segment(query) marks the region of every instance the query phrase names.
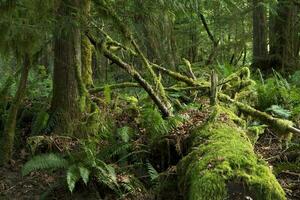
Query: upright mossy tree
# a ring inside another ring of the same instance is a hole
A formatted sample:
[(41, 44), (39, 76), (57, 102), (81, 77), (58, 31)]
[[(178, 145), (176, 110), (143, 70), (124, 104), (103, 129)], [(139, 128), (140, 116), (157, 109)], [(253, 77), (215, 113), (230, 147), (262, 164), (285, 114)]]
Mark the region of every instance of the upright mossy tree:
[(73, 135), (76, 125), (80, 119), (80, 99), (81, 92), (79, 86), (81, 86), (79, 82), (77, 73), (81, 73), (79, 69), (81, 69), (81, 32), (79, 24), (79, 17), (78, 17), (80, 6), (80, 0), (66, 0), (64, 1), (60, 1), (56, 14), (56, 20), (58, 23), (56, 27), (56, 32), (57, 34), (54, 41), (54, 60), (53, 83), (53, 95), (51, 104), (52, 120), (54, 120), (54, 133), (62, 135)]
[(265, 65), (267, 58), (268, 51), (267, 50), (267, 28), (266, 23), (267, 25), (266, 16), (266, 10), (263, 4), (265, 2), (262, 0), (253, 0), (253, 8), (254, 6), (253, 13), (253, 61), (252, 61), (254, 66), (260, 68), (269, 67)]
[(299, 32), (299, 4), (297, 1), (283, 0), (278, 0), (275, 9), (276, 13), (270, 13), (270, 29), (269, 33), (270, 49), (270, 55), (272, 66), (273, 68), (284, 71), (296, 71), (299, 64), (299, 45), (300, 41)]
[(92, 64), (92, 58), (93, 48), (91, 43), (86, 35), (85, 31), (88, 29), (89, 20), (91, 8), (91, 1), (89, 0), (85, 0), (81, 2), (81, 7), (82, 9), (81, 16), (83, 24), (83, 28), (81, 36), (81, 49), (82, 67), (82, 71), (81, 69), (82, 74), (82, 78), (83, 82), (87, 88), (93, 86), (93, 80), (92, 73), (93, 75)]

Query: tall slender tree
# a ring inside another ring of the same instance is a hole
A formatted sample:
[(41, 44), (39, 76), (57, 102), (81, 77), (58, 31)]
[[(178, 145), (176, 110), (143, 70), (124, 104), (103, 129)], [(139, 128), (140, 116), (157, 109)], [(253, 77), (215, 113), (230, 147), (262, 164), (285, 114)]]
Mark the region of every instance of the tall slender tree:
[(267, 58), (268, 51), (267, 50), (267, 25), (266, 14), (266, 10), (263, 4), (265, 0), (253, 0), (253, 52), (253, 65), (257, 67), (263, 68), (266, 67), (265, 65)]
[(270, 56), (272, 63), (273, 68), (285, 71), (291, 71), (296, 70), (299, 63), (299, 33), (298, 35), (299, 29), (299, 6), (296, 1), (284, 0), (278, 0), (276, 7), (276, 14), (270, 14), (270, 31), (269, 35), (270, 41)]

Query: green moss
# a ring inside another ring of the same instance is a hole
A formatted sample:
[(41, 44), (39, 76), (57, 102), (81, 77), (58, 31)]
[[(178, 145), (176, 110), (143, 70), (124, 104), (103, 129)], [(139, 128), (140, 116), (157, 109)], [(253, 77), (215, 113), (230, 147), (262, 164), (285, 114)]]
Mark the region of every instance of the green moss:
[(178, 172), (180, 176), (180, 184), (184, 189), (184, 193), (189, 200), (222, 200), (227, 198), (231, 195), (231, 191), (227, 188), (230, 183), (235, 183), (245, 188), (245, 193), (254, 199), (269, 200), (279, 200), (286, 199), (284, 192), (266, 163), (262, 160), (258, 159), (254, 152), (251, 142), (244, 131), (236, 126), (229, 116), (226, 121), (220, 120), (221, 116), (228, 115), (227, 113), (221, 112), (217, 120), (208, 123), (202, 127), (198, 127), (194, 132), (194, 144), (195, 148), (192, 152), (182, 159), (178, 165)]
[(81, 51), (82, 69), (82, 76), (83, 82), (87, 88), (93, 86), (92, 69), (92, 46), (89, 40), (86, 36), (83, 36), (81, 42), (81, 47), (82, 51)]
[(299, 162), (293, 163), (288, 162), (285, 162), (281, 163), (275, 166), (274, 169), (275, 174), (278, 174), (284, 171), (292, 171), (298, 173), (300, 173), (300, 164)]
[(254, 144), (255, 144), (257, 140), (258, 140), (260, 135), (264, 133), (265, 129), (268, 126), (264, 125), (255, 125), (257, 126), (253, 126), (247, 127), (247, 134), (253, 145)]

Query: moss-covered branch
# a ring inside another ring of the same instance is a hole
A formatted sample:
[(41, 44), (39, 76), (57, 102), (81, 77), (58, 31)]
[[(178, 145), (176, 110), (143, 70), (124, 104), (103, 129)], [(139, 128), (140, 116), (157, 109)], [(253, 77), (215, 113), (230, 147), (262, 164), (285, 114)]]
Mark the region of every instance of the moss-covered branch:
[(287, 120), (276, 118), (264, 112), (257, 110), (252, 107), (238, 101), (232, 99), (228, 96), (220, 93), (219, 98), (221, 101), (230, 102), (237, 106), (240, 111), (253, 117), (260, 120), (264, 123), (271, 126), (273, 128), (279, 133), (287, 134), (287, 133), (291, 132), (296, 134), (300, 134), (300, 130), (294, 127), (293, 126), (293, 122)]
[(181, 74), (165, 68), (155, 64), (152, 64), (153, 67), (158, 70), (168, 75), (176, 80), (183, 82), (190, 86), (199, 86), (202, 84), (196, 83), (198, 82), (193, 79)]
[(119, 16), (118, 14), (110, 4), (108, 1), (105, 0), (98, 3), (105, 9), (105, 10), (114, 20), (118, 25), (118, 26), (126, 39), (131, 43), (134, 49), (137, 54), (141, 59), (145, 68), (148, 70), (153, 79), (154, 83), (157, 87), (157, 92), (161, 99), (163, 103), (167, 106), (169, 110), (173, 110), (171, 104), (166, 96), (164, 87), (161, 82), (161, 81), (154, 71), (151, 64), (142, 51), (135, 39), (132, 32)]
[(125, 62), (120, 58), (116, 55), (107, 49), (106, 46), (105, 42), (103, 42), (101, 48), (102, 51), (105, 57), (106, 57), (123, 69), (135, 79), (144, 89), (148, 94), (153, 101), (157, 106), (162, 113), (162, 114), (164, 117), (168, 117), (172, 115), (168, 107), (164, 104), (160, 98), (149, 83), (139, 74), (139, 72), (134, 69), (134, 67)]
[[(137, 83), (131, 82), (126, 82), (122, 83), (118, 83), (104, 86), (93, 88), (92, 87), (89, 91), (90, 94), (93, 94), (104, 91), (107, 87), (111, 89), (111, 90), (116, 89), (133, 88), (138, 88), (142, 87)], [(191, 87), (192, 86), (184, 87), (180, 87), (176, 85), (172, 86), (164, 89), (169, 92), (190, 91), (193, 91), (201, 89), (202, 87), (197, 86)]]

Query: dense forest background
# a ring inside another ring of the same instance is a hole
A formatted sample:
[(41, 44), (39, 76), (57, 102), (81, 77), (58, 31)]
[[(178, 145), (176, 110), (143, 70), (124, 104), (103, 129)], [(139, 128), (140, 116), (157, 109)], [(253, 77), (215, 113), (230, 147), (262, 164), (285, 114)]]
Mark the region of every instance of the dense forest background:
[(0, 0), (0, 199), (169, 199), (208, 200), (241, 199), (267, 200), (300, 199), (300, 146), (299, 142), (300, 108), (300, 0), (83, 0)]

